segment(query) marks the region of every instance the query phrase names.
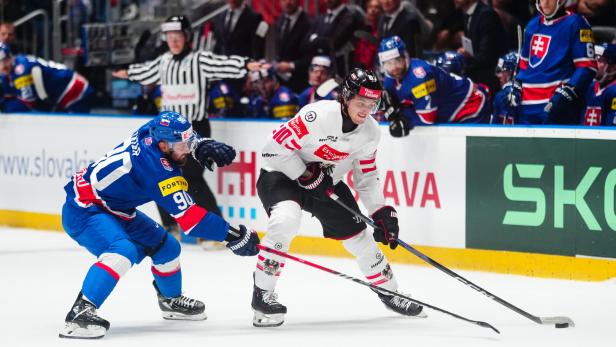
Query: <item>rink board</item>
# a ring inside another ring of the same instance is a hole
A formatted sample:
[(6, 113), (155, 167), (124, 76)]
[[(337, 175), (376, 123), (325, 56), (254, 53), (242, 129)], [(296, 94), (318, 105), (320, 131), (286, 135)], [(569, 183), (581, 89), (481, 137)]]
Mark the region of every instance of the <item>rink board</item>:
[[(608, 129), (438, 126), (417, 128), (407, 138), (392, 139), (384, 126), (376, 161), (387, 202), (398, 210), (401, 229), (400, 237), (446, 265), (461, 268), (549, 277), (600, 280), (616, 276), (616, 218), (614, 211), (614, 187), (616, 183), (616, 162), (607, 153), (613, 153), (615, 132)], [(50, 230), (62, 230), (60, 216), (64, 195), (63, 187), (74, 171), (97, 159), (149, 119), (143, 117), (38, 115), (0, 115), (0, 224)], [(256, 194), (255, 184), (262, 163), (260, 148), (279, 123), (274, 121), (250, 121), (216, 120), (211, 123), (215, 139), (233, 144), (239, 154), (231, 166), (206, 173), (205, 177), (215, 193), (224, 216), (232, 223), (243, 223), (261, 231), (266, 229), (267, 217)], [(348, 256), (338, 242), (322, 239), (319, 222), (306, 213), (292, 247), (293, 252), (339, 256)], [(421, 263), (416, 257), (402, 250), (388, 253), (391, 260), (408, 263)], [(141, 209), (158, 221), (160, 219), (152, 203)], [(352, 176), (344, 179), (352, 187)]]

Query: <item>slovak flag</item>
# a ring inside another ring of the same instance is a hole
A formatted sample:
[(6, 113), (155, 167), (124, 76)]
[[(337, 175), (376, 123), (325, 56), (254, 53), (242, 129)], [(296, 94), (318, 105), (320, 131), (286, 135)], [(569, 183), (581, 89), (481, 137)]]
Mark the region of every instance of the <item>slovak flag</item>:
[(530, 44), (530, 56), (529, 63), (531, 67), (535, 67), (541, 64), (544, 59), (547, 55), (549, 47), (551, 40), (551, 36), (540, 34), (535, 34), (532, 38)]

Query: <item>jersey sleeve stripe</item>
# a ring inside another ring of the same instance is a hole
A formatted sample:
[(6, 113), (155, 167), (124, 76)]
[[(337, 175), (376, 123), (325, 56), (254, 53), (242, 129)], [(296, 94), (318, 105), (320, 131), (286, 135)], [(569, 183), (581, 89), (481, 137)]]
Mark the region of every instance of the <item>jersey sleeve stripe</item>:
[(205, 216), (207, 214), (207, 210), (197, 205), (192, 205), (180, 216), (174, 217), (186, 235), (188, 234), (192, 228), (196, 226)]

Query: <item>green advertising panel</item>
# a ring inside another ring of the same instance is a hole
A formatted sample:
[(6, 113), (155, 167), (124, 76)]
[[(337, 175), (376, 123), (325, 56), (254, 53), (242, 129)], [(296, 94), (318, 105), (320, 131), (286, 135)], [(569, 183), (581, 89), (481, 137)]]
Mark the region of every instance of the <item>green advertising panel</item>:
[(616, 212), (615, 201), (616, 173), (616, 141), (600, 140), (526, 138), (467, 137), (466, 194), (466, 247), (471, 248), (565, 255), (581, 255), (616, 258)]

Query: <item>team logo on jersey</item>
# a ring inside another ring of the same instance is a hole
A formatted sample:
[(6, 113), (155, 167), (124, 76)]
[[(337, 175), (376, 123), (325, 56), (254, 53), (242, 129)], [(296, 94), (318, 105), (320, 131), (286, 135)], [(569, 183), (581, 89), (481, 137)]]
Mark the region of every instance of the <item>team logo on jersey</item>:
[(551, 40), (551, 36), (540, 34), (534, 34), (530, 42), (530, 52), (529, 65), (534, 68), (541, 64), (545, 57), (547, 56)]
[(313, 122), (316, 118), (317, 116), (315, 112), (313, 111), (309, 111), (304, 117), (304, 119), (308, 122)]
[(422, 79), (426, 77), (426, 73), (423, 67), (417, 67), (412, 70), (416, 78)]
[(169, 161), (165, 158), (160, 158), (160, 161), (164, 169), (168, 171), (173, 171), (173, 168)]
[(348, 157), (349, 153), (342, 152), (335, 149), (331, 147), (326, 144), (324, 144), (318, 148), (314, 151), (314, 155), (327, 161), (339, 161), (344, 159)]
[(228, 94), (229, 92), (229, 90), (226, 84), (221, 84), (220, 87), (221, 92), (224, 94)]
[(160, 124), (164, 126), (168, 126), (170, 125), (170, 121), (167, 119), (161, 119), (160, 122)]
[(149, 146), (150, 145), (152, 144), (152, 138), (150, 137), (146, 137), (144, 140), (145, 145)]
[(589, 126), (596, 126), (601, 125), (601, 107), (587, 107), (585, 111), (584, 120), (584, 125)]
[(282, 92), (279, 94), (279, 98), (281, 102), (286, 102), (290, 101), (290, 97), (288, 93), (284, 92)]

